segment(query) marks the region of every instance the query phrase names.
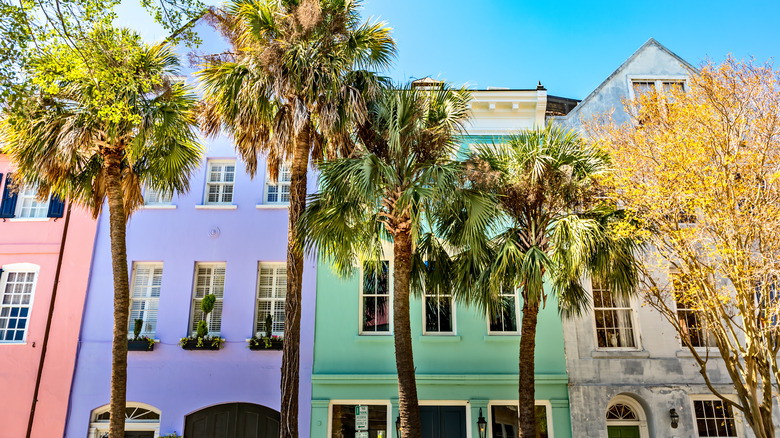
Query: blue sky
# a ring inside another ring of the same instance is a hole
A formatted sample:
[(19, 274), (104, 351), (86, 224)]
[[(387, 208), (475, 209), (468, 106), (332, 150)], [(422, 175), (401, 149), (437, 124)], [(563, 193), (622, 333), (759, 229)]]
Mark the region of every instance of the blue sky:
[[(398, 48), (398, 57), (389, 75), (398, 82), (427, 75), (478, 88), (497, 86), (516, 88), (533, 88), (539, 80), (552, 95), (582, 99), (648, 39), (652, 37), (695, 66), (708, 58), (719, 63), (730, 53), (737, 58), (754, 57), (761, 62), (780, 56), (780, 1), (679, 1), (627, 2), (616, 1), (436, 0), (364, 0), (364, 16), (386, 21), (393, 29)], [(118, 24), (135, 27), (150, 41), (165, 35), (144, 13), (136, 0), (128, 0), (120, 7)]]

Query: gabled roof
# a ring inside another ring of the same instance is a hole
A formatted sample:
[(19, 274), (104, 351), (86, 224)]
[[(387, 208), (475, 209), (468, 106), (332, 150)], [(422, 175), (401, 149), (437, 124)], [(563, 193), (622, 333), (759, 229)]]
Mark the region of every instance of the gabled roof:
[(580, 102), (577, 109), (580, 108), (601, 91), (601, 90), (608, 82), (622, 71), (642, 52), (649, 47), (654, 45), (678, 61), (687, 69), (694, 73), (698, 71), (698, 69), (651, 37), (651, 38), (638, 49), (625, 61), (609, 76), (586, 97)]

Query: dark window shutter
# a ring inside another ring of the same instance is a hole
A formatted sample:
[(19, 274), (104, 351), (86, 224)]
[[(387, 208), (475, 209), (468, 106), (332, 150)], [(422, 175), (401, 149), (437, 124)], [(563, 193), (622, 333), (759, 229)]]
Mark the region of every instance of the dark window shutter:
[(0, 204), (0, 218), (10, 218), (14, 217), (17, 199), (17, 193), (11, 191), (9, 185), (13, 184), (12, 183), (12, 174), (10, 173), (6, 176), (6, 180), (3, 192), (2, 201)]
[(64, 207), (64, 203), (56, 194), (52, 195), (49, 203), (49, 207), (47, 217), (52, 218), (59, 218), (63, 217)]

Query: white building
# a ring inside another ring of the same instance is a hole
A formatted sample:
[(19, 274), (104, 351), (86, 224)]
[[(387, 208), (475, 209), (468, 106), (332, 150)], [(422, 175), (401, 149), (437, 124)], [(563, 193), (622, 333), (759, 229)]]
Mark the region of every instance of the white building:
[[(573, 437), (641, 438), (658, 437), (753, 437), (746, 423), (729, 411), (707, 388), (697, 366), (687, 348), (683, 346), (675, 331), (661, 315), (641, 302), (639, 297), (628, 300), (612, 298), (596, 285), (587, 284), (586, 288), (595, 298), (593, 308), (579, 318), (564, 320), (563, 324), (570, 397)], [(660, 91), (672, 87), (687, 87), (689, 76), (697, 71), (693, 66), (651, 38), (566, 116), (553, 118), (554, 122), (576, 129), (593, 116), (612, 110), (615, 123), (629, 123), (629, 118), (623, 107), (623, 102), (633, 100), (636, 94), (653, 87)], [(710, 359), (709, 374), (718, 390), (726, 394), (735, 392), (721, 359)], [(680, 317), (696, 317), (679, 310)], [(705, 350), (707, 339), (697, 339)], [(675, 413), (679, 418), (678, 424), (673, 424), (672, 417)], [(718, 356), (716, 348), (709, 351)]]

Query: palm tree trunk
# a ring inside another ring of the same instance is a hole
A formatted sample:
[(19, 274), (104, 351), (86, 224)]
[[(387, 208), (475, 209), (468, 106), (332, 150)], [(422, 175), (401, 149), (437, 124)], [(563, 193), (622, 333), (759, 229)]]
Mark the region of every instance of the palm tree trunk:
[(539, 307), (538, 303), (529, 304), (526, 298), (522, 311), (521, 336), (519, 354), (519, 395), (518, 418), (518, 432), (520, 438), (536, 438), (535, 399), (535, 340)]
[(120, 153), (112, 151), (104, 156), (104, 166), (107, 197), (108, 201), (110, 234), (114, 288), (114, 320), (112, 354), (112, 369), (111, 384), (109, 437), (114, 438), (124, 438), (126, 395), (128, 323), (129, 319), (129, 285), (126, 246), (126, 220), (121, 182), (121, 157)]
[(421, 438), (420, 414), (417, 395), (410, 322), (409, 308), (411, 261), (411, 254), (412, 250), (411, 237), (408, 232), (401, 231), (394, 235), (394, 290), (393, 311), (395, 352), (399, 391), (399, 409), (401, 420), (401, 426), (404, 438)]
[(297, 137), (291, 168), (290, 197), (287, 258), (287, 288), (285, 306), (285, 322), (281, 376), (281, 438), (298, 438), (299, 371), (300, 353), (300, 308), (302, 291), (303, 254), (298, 242), (297, 223), (305, 208), (306, 198), (307, 175), (310, 147), (310, 122), (307, 122)]

